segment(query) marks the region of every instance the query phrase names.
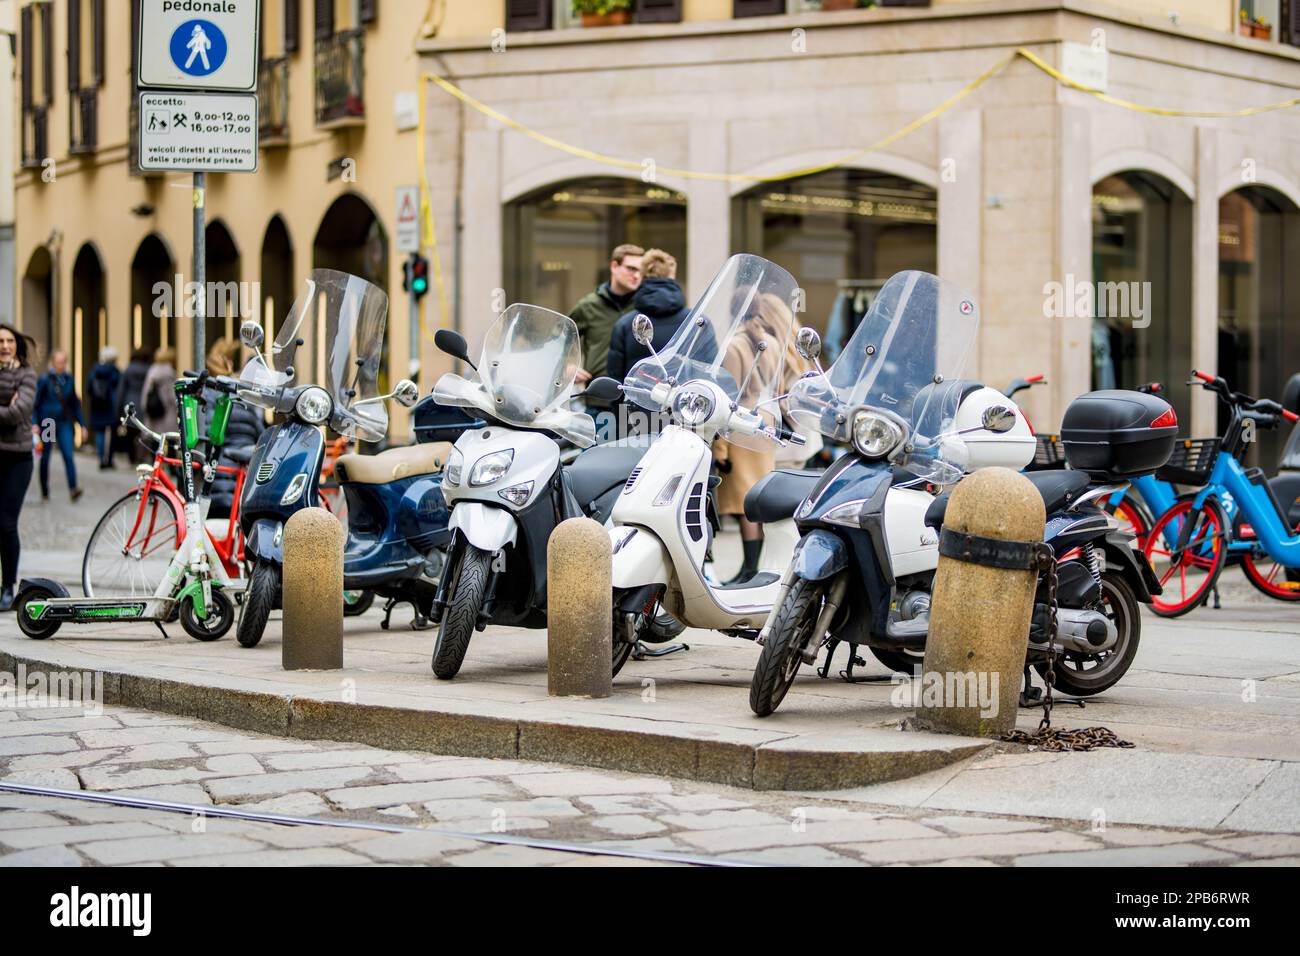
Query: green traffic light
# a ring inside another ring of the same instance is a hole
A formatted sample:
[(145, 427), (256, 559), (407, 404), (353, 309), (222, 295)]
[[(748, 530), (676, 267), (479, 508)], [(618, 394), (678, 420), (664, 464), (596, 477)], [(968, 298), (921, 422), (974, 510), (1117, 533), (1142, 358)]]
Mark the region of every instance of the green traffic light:
[(418, 294), (422, 294), (426, 292), (428, 287), (427, 279), (420, 277), (414, 279), (412, 286), (412, 290)]

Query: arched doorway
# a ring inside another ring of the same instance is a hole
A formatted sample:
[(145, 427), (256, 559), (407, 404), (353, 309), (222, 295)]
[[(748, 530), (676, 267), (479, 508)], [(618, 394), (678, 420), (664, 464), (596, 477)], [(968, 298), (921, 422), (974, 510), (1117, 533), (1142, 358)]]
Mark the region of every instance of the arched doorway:
[[(1087, 293), (1093, 309), (1092, 388), (1133, 388), (1149, 382), (1160, 382), (1185, 429), (1190, 423), (1190, 395), (1183, 385), (1192, 364), (1191, 284), (1192, 264), (1192, 203), (1177, 187), (1161, 176), (1145, 171), (1124, 171), (1101, 180), (1093, 186), (1093, 287)], [(1080, 298), (1071, 296), (1077, 307)]]
[(141, 241), (132, 259), (131, 272), (131, 342), (133, 351), (143, 349), (152, 354), (156, 349), (166, 346), (174, 348), (176, 344), (174, 318), (178, 308), (174, 260), (164, 240), (153, 232)]
[(581, 297), (609, 278), (610, 252), (618, 245), (629, 242), (645, 248), (661, 248), (674, 256), (678, 264), (677, 282), (686, 285), (687, 225), (685, 194), (661, 186), (615, 177), (592, 177), (553, 184), (506, 204), (504, 212), (504, 275), (508, 300), (534, 303), (567, 315)]
[(22, 279), (22, 330), (35, 341), (38, 348), (37, 362), (44, 363), (56, 341), (56, 328), (53, 310), (54, 282), (52, 257), (44, 245), (34, 251), (30, 258)]
[(245, 310), (241, 307), (239, 251), (229, 230), (219, 218), (206, 226), (206, 274), (207, 292), (205, 333), (208, 350), (220, 337), (236, 337), (241, 314)]
[(760, 184), (734, 198), (732, 208), (732, 251), (757, 253), (778, 263), (797, 277), (806, 294), (806, 310), (800, 321), (823, 332), (827, 361), (832, 360), (856, 327), (876, 292), (891, 275), (904, 269), (937, 270), (937, 190), (904, 177), (867, 170), (842, 168), (775, 183)]
[(261, 250), (260, 269), (260, 295), (262, 311), (261, 317), (268, 340), (274, 341), (275, 331), (294, 298), (299, 277), (294, 274), (293, 249), (286, 225), (278, 213), (270, 221), (265, 231)]
[[(1300, 371), (1300, 251), (1300, 209), (1279, 191), (1253, 184), (1230, 192), (1219, 200), (1218, 371), (1234, 388), (1255, 396), (1281, 400), (1288, 377)], [(1249, 463), (1273, 471), (1290, 430), (1260, 429), (1247, 459)], [(1226, 427), (1227, 409), (1219, 404), (1219, 427)]]
[[(341, 196), (332, 203), (322, 220), (313, 240), (313, 267), (332, 269), (360, 276), (388, 293), (388, 241), (382, 224), (370, 205), (357, 194), (349, 193)], [(380, 388), (386, 392), (389, 348), (396, 329), (405, 329), (405, 322), (399, 320), (390, 301), (389, 321), (384, 343), (380, 374)], [(318, 377), (316, 370), (323, 368), (323, 328), (316, 337), (320, 345), (312, 359), (312, 375)]]
[(90, 242), (82, 245), (74, 262), (72, 278), (72, 342), (69, 351), (70, 368), (83, 401), (90, 370), (96, 364), (100, 347), (107, 339), (107, 317), (105, 305), (104, 271), (100, 255)]

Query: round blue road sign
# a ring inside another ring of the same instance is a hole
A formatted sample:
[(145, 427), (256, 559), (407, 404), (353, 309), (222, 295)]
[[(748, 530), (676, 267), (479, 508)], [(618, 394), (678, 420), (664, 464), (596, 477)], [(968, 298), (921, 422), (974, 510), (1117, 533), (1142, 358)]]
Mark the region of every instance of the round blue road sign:
[(169, 44), (170, 56), (177, 67), (187, 75), (200, 77), (209, 75), (219, 68), (226, 58), (228, 48), (226, 38), (218, 26), (208, 20), (194, 19), (183, 23), (174, 31)]

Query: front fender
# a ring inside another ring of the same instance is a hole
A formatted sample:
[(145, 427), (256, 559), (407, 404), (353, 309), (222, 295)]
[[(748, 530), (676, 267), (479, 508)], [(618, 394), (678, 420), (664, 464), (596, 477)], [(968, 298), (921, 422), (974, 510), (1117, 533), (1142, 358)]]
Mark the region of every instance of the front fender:
[(1139, 602), (1148, 604), (1152, 603), (1152, 597), (1161, 594), (1163, 589), (1148, 559), (1133, 548), (1131, 536), (1114, 530), (1106, 536), (1103, 547), (1108, 562), (1115, 564), (1126, 581), (1133, 589), (1134, 595)]
[(828, 530), (816, 529), (804, 535), (796, 545), (791, 566), (794, 577), (812, 581), (826, 580), (848, 567), (848, 550), (842, 538)]
[(480, 550), (493, 553), (516, 542), (518, 534), (518, 523), (514, 515), (507, 510), (471, 500), (462, 500), (453, 507), (448, 525), (449, 532), (459, 530), (472, 545)]
[(246, 558), (255, 562), (265, 562), (281, 566), (283, 562), (283, 522), (269, 518), (261, 518), (253, 522), (247, 533), (244, 548)]
[(612, 558), (612, 584), (615, 589), (637, 588), (646, 585), (668, 585), (672, 573), (672, 563), (666, 548), (658, 536), (642, 528), (623, 526), (610, 527)]

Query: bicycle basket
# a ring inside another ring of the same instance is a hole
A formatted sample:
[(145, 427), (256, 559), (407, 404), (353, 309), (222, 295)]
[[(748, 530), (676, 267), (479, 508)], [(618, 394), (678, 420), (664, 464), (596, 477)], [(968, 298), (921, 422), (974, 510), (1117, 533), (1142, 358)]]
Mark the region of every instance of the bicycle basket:
[(1066, 463), (1064, 448), (1059, 435), (1051, 434), (1035, 433), (1036, 443), (1034, 461), (1024, 470), (1031, 471), (1057, 469), (1064, 468)]
[(1176, 442), (1172, 453), (1166, 464), (1154, 473), (1157, 478), (1170, 483), (1194, 486), (1201, 486), (1206, 483), (1215, 461), (1220, 443), (1218, 437), (1204, 439), (1184, 439)]

